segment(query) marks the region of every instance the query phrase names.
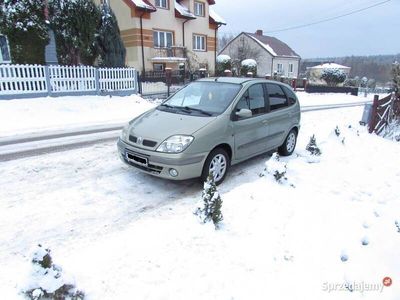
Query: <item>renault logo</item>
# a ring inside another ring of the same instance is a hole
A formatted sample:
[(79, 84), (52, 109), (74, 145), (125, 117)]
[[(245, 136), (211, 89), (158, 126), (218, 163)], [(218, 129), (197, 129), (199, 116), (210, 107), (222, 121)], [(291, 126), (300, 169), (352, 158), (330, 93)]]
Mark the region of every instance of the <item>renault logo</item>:
[(142, 137), (138, 137), (137, 140), (137, 144), (142, 144), (143, 142), (143, 138)]

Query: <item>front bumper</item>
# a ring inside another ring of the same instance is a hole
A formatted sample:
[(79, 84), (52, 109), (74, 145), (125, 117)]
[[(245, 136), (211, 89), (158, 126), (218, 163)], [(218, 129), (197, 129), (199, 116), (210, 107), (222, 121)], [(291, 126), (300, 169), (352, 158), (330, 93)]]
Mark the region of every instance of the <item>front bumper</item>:
[[(208, 153), (200, 153), (194, 154), (180, 153), (176, 154), (155, 152), (135, 147), (119, 139), (117, 144), (120, 158), (123, 162), (140, 170), (148, 174), (163, 178), (174, 180), (182, 180), (200, 177), (202, 172), (203, 166)], [(177, 176), (172, 176), (170, 172), (172, 168), (177, 171)]]

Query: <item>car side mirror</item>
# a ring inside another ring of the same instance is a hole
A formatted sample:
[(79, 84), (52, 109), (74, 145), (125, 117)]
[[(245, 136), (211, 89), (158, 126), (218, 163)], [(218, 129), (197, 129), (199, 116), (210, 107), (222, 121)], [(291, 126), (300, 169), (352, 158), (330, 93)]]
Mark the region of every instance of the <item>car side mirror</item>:
[(234, 114), (239, 118), (248, 118), (252, 117), (252, 111), (248, 109), (240, 109), (239, 111)]

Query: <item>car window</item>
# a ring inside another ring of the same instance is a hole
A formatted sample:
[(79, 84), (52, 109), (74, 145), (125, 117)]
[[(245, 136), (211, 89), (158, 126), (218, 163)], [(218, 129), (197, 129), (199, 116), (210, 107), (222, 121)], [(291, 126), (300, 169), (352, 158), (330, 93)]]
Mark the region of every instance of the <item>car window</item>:
[(247, 90), (239, 101), (236, 108), (238, 112), (241, 109), (249, 109), (253, 112), (252, 113), (253, 116), (265, 113), (266, 111), (265, 107), (265, 103), (264, 90), (262, 84), (256, 84), (252, 86)]
[(266, 85), (269, 99), (270, 111), (272, 111), (283, 108), (288, 107), (288, 102), (287, 98), (280, 85), (268, 83)]
[(296, 102), (296, 97), (293, 91), (290, 89), (286, 87), (282, 87), (284, 88), (284, 91), (288, 99), (289, 105), (290, 106), (295, 104)]

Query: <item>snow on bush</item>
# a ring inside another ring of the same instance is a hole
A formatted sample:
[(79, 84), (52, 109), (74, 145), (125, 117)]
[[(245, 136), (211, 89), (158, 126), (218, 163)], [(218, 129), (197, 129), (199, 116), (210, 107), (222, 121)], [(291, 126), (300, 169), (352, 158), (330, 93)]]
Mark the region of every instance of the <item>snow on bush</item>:
[(223, 76), (226, 69), (227, 70), (231, 70), (232, 68), (231, 58), (227, 55), (220, 55), (217, 57), (216, 72), (216, 76)]
[(253, 59), (246, 59), (242, 61), (241, 64), (242, 68), (243, 66), (252, 67), (257, 67), (257, 62)]
[(281, 184), (286, 183), (288, 180), (286, 176), (287, 170), (287, 164), (281, 161), (279, 155), (275, 152), (270, 159), (265, 163), (266, 167), (263, 173), (259, 175), (262, 177), (265, 176), (269, 176), (273, 177), (275, 181)]
[(45, 248), (39, 244), (34, 250), (32, 256), (32, 268), (30, 274), (22, 288), (22, 292), (30, 298), (34, 300), (45, 299), (55, 299), (59, 300), (68, 299), (75, 300), (84, 299), (85, 295), (82, 291), (77, 290), (75, 286), (72, 282), (71, 278), (64, 274), (61, 267), (53, 264), (52, 258), (50, 254), (50, 250)]
[(257, 74), (257, 62), (253, 59), (246, 59), (241, 62), (241, 68), (240, 72), (242, 76), (247, 76), (250, 71), (255, 77)]
[(218, 56), (217, 57), (217, 63), (227, 63), (231, 61), (231, 57), (227, 55), (220, 55)]
[(210, 174), (207, 179), (207, 180), (204, 184), (204, 188), (202, 194), (202, 202), (197, 209), (195, 213), (200, 219), (203, 223), (206, 223), (212, 221), (216, 229), (218, 229), (220, 222), (224, 219), (221, 211), (222, 205), (222, 200), (220, 196), (215, 183), (214, 178), (212, 174)]
[(322, 79), (326, 82), (328, 86), (336, 86), (341, 83), (343, 83), (346, 79), (346, 73), (343, 71), (342, 70), (333, 68), (334, 69), (326, 69), (322, 72), (321, 79)]
[(318, 146), (317, 145), (315, 135), (312, 135), (310, 138), (309, 142), (306, 147), (306, 149), (311, 155), (316, 156), (320, 156), (322, 153)]

